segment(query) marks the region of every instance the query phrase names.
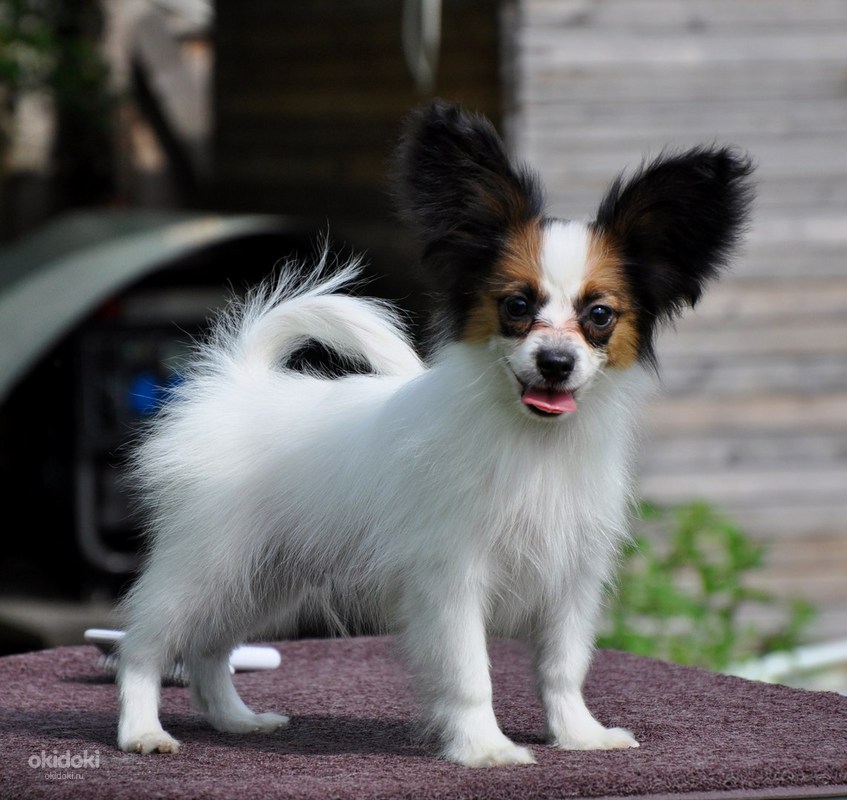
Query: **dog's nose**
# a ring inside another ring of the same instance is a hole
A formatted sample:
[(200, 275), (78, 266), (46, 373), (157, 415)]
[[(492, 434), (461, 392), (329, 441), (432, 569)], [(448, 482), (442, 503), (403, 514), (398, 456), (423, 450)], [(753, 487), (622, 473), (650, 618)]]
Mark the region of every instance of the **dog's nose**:
[(575, 363), (575, 355), (570, 351), (551, 348), (543, 348), (537, 353), (536, 362), (539, 370), (544, 379), (552, 383), (560, 383), (565, 381), (574, 369)]

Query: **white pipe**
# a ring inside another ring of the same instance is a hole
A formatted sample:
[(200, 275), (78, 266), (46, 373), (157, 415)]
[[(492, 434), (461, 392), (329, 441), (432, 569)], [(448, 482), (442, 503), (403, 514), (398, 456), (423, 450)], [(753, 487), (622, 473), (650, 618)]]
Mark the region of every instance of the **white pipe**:
[(740, 677), (768, 682), (777, 682), (789, 676), (843, 665), (847, 667), (847, 640), (800, 647), (792, 651), (772, 653), (762, 658), (734, 665), (727, 669), (726, 673)]

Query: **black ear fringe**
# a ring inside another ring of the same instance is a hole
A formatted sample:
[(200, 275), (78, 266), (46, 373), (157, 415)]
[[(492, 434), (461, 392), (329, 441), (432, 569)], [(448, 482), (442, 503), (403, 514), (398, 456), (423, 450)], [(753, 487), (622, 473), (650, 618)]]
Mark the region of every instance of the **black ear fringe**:
[(494, 127), (488, 119), (440, 99), (410, 114), (395, 160), (396, 201), (401, 214), (419, 234), (423, 244), (423, 266), (437, 282), (449, 292), (451, 286), (473, 279), (474, 275), (490, 266), (511, 230), (542, 215), (543, 201), (539, 181), (528, 169), (512, 164)]
[(643, 360), (656, 363), (652, 345), (656, 324), (674, 319), (686, 306), (695, 306), (706, 283), (715, 278), (727, 264), (747, 227), (754, 194), (749, 178), (755, 167), (749, 156), (729, 147), (698, 147), (679, 153), (665, 153), (652, 162), (643, 166), (629, 179), (618, 178), (609, 189), (599, 208), (595, 226), (611, 240), (624, 256), (628, 281), (641, 309)]

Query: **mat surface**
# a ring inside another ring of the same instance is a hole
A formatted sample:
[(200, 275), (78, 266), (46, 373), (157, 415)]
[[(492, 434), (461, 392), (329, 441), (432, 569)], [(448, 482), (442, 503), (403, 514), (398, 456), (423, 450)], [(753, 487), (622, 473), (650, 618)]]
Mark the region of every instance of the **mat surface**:
[(92, 647), (63, 648), (0, 659), (0, 797), (171, 798), (415, 798), (478, 798), (482, 800), (616, 796), (750, 798), (847, 796), (847, 697), (759, 684), (610, 651), (598, 652), (585, 689), (589, 705), (603, 724), (629, 727), (641, 742), (641, 749), (610, 752), (565, 752), (545, 746), (540, 735), (544, 719), (535, 697), (525, 649), (517, 642), (495, 641), (491, 647), (496, 712), (503, 730), (518, 742), (532, 746), (538, 765), (472, 771), (438, 760), (411, 739), (414, 706), (405, 673), (392, 651), (391, 639), (365, 637), (348, 640), (306, 640), (281, 643), (282, 667), (272, 672), (239, 673), (234, 679), (245, 701), (256, 710), (281, 710), (293, 716), (291, 727), (272, 735), (234, 735), (215, 732), (190, 708), (185, 688), (163, 688), (162, 724), (184, 744), (180, 755), (127, 755), (116, 750), (116, 700), (114, 683), (96, 669), (97, 651)]

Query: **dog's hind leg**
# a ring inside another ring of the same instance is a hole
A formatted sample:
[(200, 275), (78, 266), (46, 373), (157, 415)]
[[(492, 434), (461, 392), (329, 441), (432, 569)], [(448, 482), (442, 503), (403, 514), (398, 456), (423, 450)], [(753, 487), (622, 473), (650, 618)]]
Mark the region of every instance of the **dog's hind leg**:
[(289, 720), (287, 716), (275, 713), (254, 713), (243, 701), (238, 694), (233, 683), (229, 662), (229, 647), (207, 655), (194, 654), (185, 660), (189, 676), (192, 700), (195, 706), (206, 714), (212, 726), (221, 731), (236, 733), (263, 732), (272, 732), (288, 725)]
[[(229, 661), (230, 653), (245, 631), (260, 634), (270, 631), (292, 631), (297, 618), (298, 600), (296, 593), (284, 599), (269, 603), (263, 608), (253, 608), (251, 614), (229, 616), (227, 624), (215, 629), (208, 629), (203, 633), (207, 638), (203, 641), (194, 641), (185, 648), (185, 659), (193, 706), (206, 715), (212, 727), (222, 731), (236, 733), (262, 732), (269, 733), (289, 725), (289, 716), (272, 712), (255, 713), (244, 703), (234, 686)], [(241, 611), (245, 612), (249, 604), (243, 597)]]

